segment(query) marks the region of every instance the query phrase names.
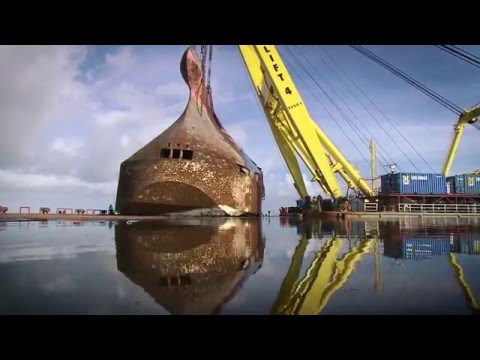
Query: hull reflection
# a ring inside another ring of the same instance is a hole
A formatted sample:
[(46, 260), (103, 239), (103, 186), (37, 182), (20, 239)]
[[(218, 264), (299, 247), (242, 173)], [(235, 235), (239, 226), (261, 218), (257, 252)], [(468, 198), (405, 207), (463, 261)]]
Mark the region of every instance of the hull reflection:
[(186, 219), (182, 220), (150, 223), (118, 224), (115, 228), (115, 239), (117, 250), (117, 268), (130, 280), (141, 287), (159, 304), (172, 314), (218, 314), (226, 303), (232, 299), (247, 279), (261, 267), (263, 259), (264, 243), (262, 236), (260, 222), (256, 220), (250, 221), (215, 219)]

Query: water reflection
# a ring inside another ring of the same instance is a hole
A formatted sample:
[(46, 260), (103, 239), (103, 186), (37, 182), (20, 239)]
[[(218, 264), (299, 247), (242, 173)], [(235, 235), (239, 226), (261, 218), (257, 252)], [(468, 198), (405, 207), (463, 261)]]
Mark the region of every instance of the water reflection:
[(256, 220), (250, 221), (215, 219), (185, 219), (183, 220), (128, 224), (120, 223), (115, 226), (115, 240), (117, 252), (117, 267), (127, 278), (144, 289), (159, 304), (172, 314), (218, 314), (226, 303), (230, 301), (246, 280), (262, 266), (264, 246), (260, 222)]
[(458, 219), (447, 221), (446, 217), (439, 221), (435, 218), (429, 223), (425, 223), (425, 219), (415, 221), (411, 219), (404, 219), (394, 222), (381, 223), (380, 226), (384, 244), (384, 255), (388, 257), (394, 258), (397, 264), (402, 264), (402, 260), (424, 260), (429, 259), (435, 256), (447, 255), (451, 266), (454, 270), (456, 279), (463, 292), (467, 303), (473, 314), (479, 314), (479, 308), (474, 295), (465, 277), (463, 268), (458, 261), (456, 254), (480, 255), (480, 235), (478, 231), (477, 219), (464, 219), (468, 221), (459, 222)]
[[(406, 218), (393, 220), (343, 221), (301, 221), (294, 219), (272, 217), (254, 221), (235, 219), (188, 219), (150, 223), (53, 221), (45, 222), (12, 221), (0, 222), (0, 314), (333, 314), (477, 314), (480, 297), (480, 279), (477, 275), (480, 267), (480, 218)], [(267, 239), (265, 253), (262, 231)]]
[(379, 222), (379, 230), (382, 235), (382, 239), (384, 242), (384, 255), (391, 258), (398, 259), (407, 259), (420, 260), (451, 253), (456, 253), (476, 255), (480, 254), (480, 236), (478, 233), (478, 226), (474, 224), (449, 222), (440, 226), (434, 226), (427, 224), (422, 225), (418, 223), (406, 225), (401, 221)]
[[(407, 265), (411, 262), (426, 261), (435, 257), (447, 257), (450, 268), (455, 277), (457, 288), (462, 291), (469, 309), (475, 314), (479, 313), (479, 308), (472, 290), (465, 278), (464, 271), (457, 258), (457, 254), (480, 254), (480, 240), (479, 227), (476, 221), (452, 219), (410, 219), (407, 223), (403, 219), (391, 221), (345, 221), (323, 222), (319, 220), (300, 220), (292, 218), (280, 218), (279, 223), (280, 227), (295, 227), (300, 238), (292, 256), (290, 265), (270, 310), (270, 314), (294, 315), (321, 314), (333, 295), (344, 285), (358, 268), (365, 255), (369, 253), (369, 265), (373, 262), (373, 273), (375, 293), (379, 294), (384, 280), (382, 276), (382, 254), (386, 260), (393, 259), (395, 265)], [(422, 293), (422, 286), (405, 277), (405, 281), (410, 281), (417, 294)], [(389, 290), (402, 288), (402, 283), (388, 283)], [(434, 279), (445, 284), (450, 283), (448, 278), (443, 279)], [(316, 244), (313, 255), (306, 250)], [(410, 302), (417, 300), (416, 298), (405, 299)], [(393, 269), (389, 267), (389, 276)], [(341, 294), (345, 299), (345, 291)]]
[[(296, 226), (301, 238), (295, 249), (289, 269), (283, 281), (275, 301), (270, 311), (271, 314), (296, 315), (319, 314), (335, 291), (339, 289), (346, 281), (363, 255), (369, 251), (376, 236), (368, 235), (362, 236), (352, 235), (352, 223), (346, 222), (325, 223), (320, 220), (304, 221), (298, 221), (290, 219), (281, 219), (281, 226)], [(309, 240), (314, 238), (322, 241), (322, 246), (315, 254), (313, 261), (309, 265), (304, 276), (299, 279), (300, 272)]]

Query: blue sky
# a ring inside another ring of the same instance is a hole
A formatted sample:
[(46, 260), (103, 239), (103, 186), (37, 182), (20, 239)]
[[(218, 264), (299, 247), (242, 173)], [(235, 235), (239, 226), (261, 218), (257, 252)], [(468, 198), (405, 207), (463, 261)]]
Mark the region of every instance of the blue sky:
[[(186, 104), (188, 92), (179, 71), (179, 62), (187, 45), (163, 46), (0, 46), (0, 116), (3, 122), (0, 137), (0, 203), (15, 211), (20, 206), (30, 205), (35, 212), (39, 206), (85, 208), (105, 208), (114, 203), (120, 163), (164, 130), (180, 116)], [(348, 46), (278, 46), (305, 101), (312, 117), (348, 160), (357, 166), (365, 177), (369, 178), (368, 150), (363, 142), (346, 122), (341, 112), (368, 138), (374, 136), (378, 143), (380, 162), (394, 160), (402, 171), (417, 171), (404, 154), (421, 172), (440, 171), (449, 146), (457, 116)], [(236, 45), (215, 46), (212, 68), (213, 99), (217, 115), (231, 135), (264, 171), (267, 192), (263, 209), (275, 211), (281, 206), (294, 204), (297, 195), (253, 90)], [(478, 69), (441, 51), (433, 46), (392, 46), (366, 46), (372, 51), (462, 108), (470, 107), (480, 101), (480, 73)], [(479, 168), (480, 132), (472, 127), (466, 129), (450, 173), (459, 173)], [(310, 177), (304, 172), (312, 195), (320, 193), (319, 185), (309, 182)], [(386, 116), (387, 120), (352, 83), (351, 78)], [(403, 139), (396, 129), (409, 141), (429, 165), (425, 164)], [(479, 57), (480, 46), (462, 46)], [(322, 88), (337, 105), (332, 104), (316, 83), (320, 84)], [(307, 68), (315, 82), (304, 72)], [(377, 123), (390, 132), (388, 136)], [(288, 50), (294, 51), (294, 58)]]

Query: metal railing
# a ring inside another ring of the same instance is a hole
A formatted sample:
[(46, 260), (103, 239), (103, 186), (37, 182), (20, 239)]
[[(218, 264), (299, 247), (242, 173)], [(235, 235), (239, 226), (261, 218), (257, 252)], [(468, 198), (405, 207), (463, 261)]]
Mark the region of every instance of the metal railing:
[(401, 212), (426, 213), (480, 213), (480, 205), (476, 204), (418, 204), (398, 203), (398, 211)]

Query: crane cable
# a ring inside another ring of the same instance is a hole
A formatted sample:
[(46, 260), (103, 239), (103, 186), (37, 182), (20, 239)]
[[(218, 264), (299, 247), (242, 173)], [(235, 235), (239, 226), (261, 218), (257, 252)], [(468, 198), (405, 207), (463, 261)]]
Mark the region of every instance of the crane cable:
[[(385, 119), (419, 157), (430, 169), (432, 172), (436, 172), (430, 165), (413, 146), (403, 134), (387, 116), (373, 101), (360, 87), (330, 55), (324, 50), (322, 50), (323, 52), (333, 63), (345, 76), (354, 86), (373, 106)], [(356, 95), (356, 94), (350, 91), (355, 98), (359, 101), (362, 106), (376, 122), (389, 138), (397, 147), (414, 167), (417, 168), (412, 162), (410, 158), (406, 154), (403, 149), (403, 147), (400, 147), (396, 141), (391, 135), (384, 127), (382, 123), (370, 111)], [(394, 161), (390, 162), (394, 164)]]
[(211, 76), (211, 65), (212, 61), (213, 45), (201, 45), (201, 52), (200, 56), (201, 60), (201, 66), (202, 76), (201, 80), (200, 87), (207, 91), (205, 93), (199, 90), (198, 95), (203, 94), (207, 97), (200, 101), (201, 105), (200, 106), (200, 113), (202, 113), (205, 102), (209, 105), (212, 110), (213, 108), (213, 102), (211, 88), (210, 84)]
[[(330, 55), (323, 48), (322, 51), (329, 59), (343, 74), (353, 85), (373, 106), (390, 124), (395, 130), (406, 142), (414, 151), (425, 163), (430, 169), (434, 172), (430, 165), (425, 160), (398, 129), (395, 125), (377, 105), (373, 101), (360, 87)], [(392, 136), (385, 128), (383, 124), (366, 106), (362, 101), (350, 88), (343, 80), (328, 64), (322, 57), (318, 54), (324, 63), (336, 74), (339, 79), (349, 91), (357, 100), (363, 108), (375, 121), (392, 142), (403, 154), (408, 161), (412, 164), (414, 168), (418, 170), (417, 166), (416, 166), (404, 151), (403, 147), (400, 147), (396, 140)], [(390, 164), (396, 163), (391, 158)], [(379, 144), (383, 151), (385, 151), (380, 143)], [(397, 168), (400, 170), (400, 167)]]
[[(352, 45), (352, 47), (372, 60), (406, 81), (413, 86), (420, 90), (445, 107), (459, 116), (463, 114), (464, 110), (445, 98), (409, 76), (408, 75), (379, 57), (370, 51), (361, 46)], [(439, 48), (458, 58), (459, 58), (475, 66), (480, 65), (480, 57), (470, 53), (456, 46), (436, 45)], [(479, 121), (472, 124), (477, 130), (480, 130), (480, 125)]]
[(445, 52), (474, 66), (478, 68), (480, 68), (480, 57), (477, 56), (468, 52), (468, 51), (462, 49), (456, 46), (442, 45), (436, 45), (434, 46)]
[(405, 73), (373, 53), (369, 50), (361, 46), (355, 45), (351, 45), (351, 47), (386, 69), (395, 75), (401, 78), (412, 86), (416, 88), (421, 91), (434, 100), (449, 110), (453, 112), (459, 116), (463, 113), (463, 109), (458, 106), (437, 93), (426, 86), (422, 84)]
[[(369, 139), (359, 128), (343, 111), (330, 97), (329, 99), (332, 103), (337, 109), (338, 111), (347, 122), (350, 126), (357, 134), (362, 142), (368, 147), (369, 145)], [(317, 71), (311, 61), (302, 52), (298, 51), (306, 60), (310, 65), (314, 69), (315, 69), (318, 75), (323, 82), (327, 84), (332, 91), (343, 103), (348, 109), (356, 118), (358, 120), (357, 123), (361, 124), (365, 127), (362, 122), (349, 106), (346, 102), (338, 93), (328, 81), (321, 75), (319, 71)], [(394, 161), (391, 159), (387, 161), (384, 157), (382, 153), (378, 154), (382, 159), (382, 161), (386, 164)], [(369, 132), (370, 137), (374, 137), (370, 134)]]
[[(294, 67), (286, 60), (285, 61), (288, 66), (290, 70), (291, 69), (292, 69), (294, 74), (296, 74), (299, 79), (304, 83), (315, 98), (327, 113), (337, 125), (356, 150), (357, 150), (363, 159), (368, 163), (370, 163), (369, 162), (350, 137), (345, 130), (338, 122), (332, 114), (325, 106), (320, 100), (316, 94), (316, 92), (311, 89), (308, 85), (306, 81), (300, 77), (299, 73), (295, 71)], [(311, 76), (308, 71), (303, 67), (301, 63), (300, 62), (300, 66), (302, 66), (304, 70), (307, 74)], [(325, 92), (317, 82), (317, 85), (322, 91), (325, 95)], [(294, 56), (291, 51), (287, 47), (287, 51)], [(298, 59), (295, 58), (295, 59), (298, 63)]]
[(211, 86), (211, 71), (212, 65), (213, 49), (213, 45), (210, 45), (208, 49), (208, 65), (207, 82), (206, 86), (208, 98), (208, 101), (211, 108), (213, 111), (213, 102)]
[[(319, 48), (318, 45), (315, 49), (316, 54), (329, 69), (333, 73), (334, 73), (347, 90), (355, 97), (360, 104), (374, 119), (380, 127), (390, 139), (397, 147), (401, 151), (403, 152), (403, 149), (398, 145), (393, 137), (385, 129), (380, 121), (378, 121), (370, 111), (350, 88), (348, 85), (330, 65), (319, 52)], [(380, 155), (385, 163), (386, 164), (390, 164), (395, 162), (382, 145), (371, 133), (362, 121), (358, 117), (350, 108), (347, 104), (346, 104), (349, 109), (353, 114), (366, 131), (371, 138), (373, 138), (380, 148), (388, 158), (388, 161), (385, 162), (385, 158), (381, 152)], [(322, 50), (324, 53), (344, 74), (360, 91), (362, 91), (359, 87), (346, 73), (326, 52)], [(405, 153), (404, 154), (407, 159), (413, 166), (418, 172), (418, 168)]]
[[(354, 132), (364, 144), (368, 147), (368, 139), (364, 136), (365, 140), (362, 139), (359, 133), (358, 129), (348, 117), (337, 104), (328, 94), (327, 96), (327, 92), (323, 90), (319, 84), (313, 77), (306, 69), (306, 67), (304, 67), (304, 69), (310, 77), (324, 93), (325, 95), (332, 104), (337, 110)], [(307, 61), (313, 69), (313, 66), (306, 56), (302, 53), (299, 50), (298, 53), (302, 55), (303, 58), (307, 60)], [(322, 81), (326, 83), (330, 88), (332, 88), (328, 82), (319, 74)], [(296, 60), (300, 63), (298, 59)], [(289, 51), (293, 53), (291, 50)]]

